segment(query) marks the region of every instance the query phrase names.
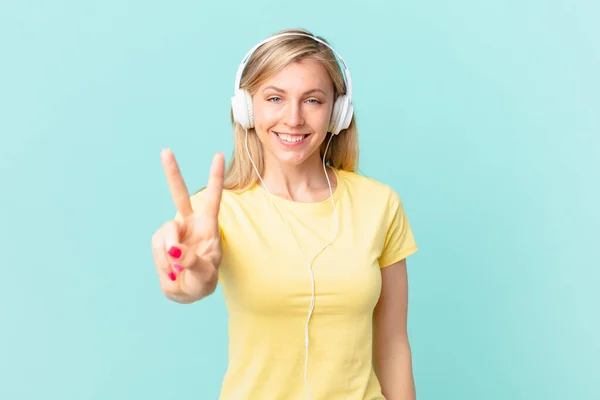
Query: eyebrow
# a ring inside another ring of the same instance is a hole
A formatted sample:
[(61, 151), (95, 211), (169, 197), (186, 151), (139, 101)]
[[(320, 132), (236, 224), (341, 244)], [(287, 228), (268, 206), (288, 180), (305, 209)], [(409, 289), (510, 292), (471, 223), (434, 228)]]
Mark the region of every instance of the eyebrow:
[[(272, 90), (282, 93), (286, 93), (286, 91), (285, 90), (271, 85), (264, 88), (263, 91)], [(326, 92), (323, 90), (319, 88), (313, 88), (303, 93), (303, 95), (311, 94), (312, 93), (316, 92), (320, 92), (325, 95), (326, 95)]]

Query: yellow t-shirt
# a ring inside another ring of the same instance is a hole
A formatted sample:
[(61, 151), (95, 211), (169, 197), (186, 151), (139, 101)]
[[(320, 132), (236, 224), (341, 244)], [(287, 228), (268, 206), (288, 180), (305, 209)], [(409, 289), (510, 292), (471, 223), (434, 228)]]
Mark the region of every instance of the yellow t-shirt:
[[(307, 400), (304, 378), (305, 350), (304, 338), (312, 291), (308, 265), (267, 192), (257, 184), (251, 189), (240, 194), (224, 191), (219, 214), (220, 227), (223, 240), (223, 260), (218, 274), (229, 315), (229, 365), (222, 384), (220, 400)], [(399, 196), (389, 186), (351, 172), (335, 170), (338, 184), (334, 194), (339, 220), (339, 232), (334, 242), (315, 259), (312, 266), (315, 280), (315, 307), (309, 323), (309, 352), (307, 378), (312, 400), (369, 400), (384, 399), (379, 383), (372, 367), (372, 323), (373, 311), (380, 295), (381, 281), (380, 269), (401, 260), (418, 250)], [(331, 199), (313, 203), (300, 203), (273, 196), (308, 259), (330, 241), (335, 229)], [(201, 200), (203, 191), (191, 197), (194, 208)]]

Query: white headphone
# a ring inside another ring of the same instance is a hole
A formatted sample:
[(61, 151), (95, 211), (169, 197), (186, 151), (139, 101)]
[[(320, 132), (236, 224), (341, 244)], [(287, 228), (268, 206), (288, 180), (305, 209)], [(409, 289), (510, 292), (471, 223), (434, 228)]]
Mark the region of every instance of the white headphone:
[(254, 127), (254, 116), (251, 96), (247, 91), (240, 88), (241, 78), (249, 59), (256, 49), (266, 43), (278, 38), (286, 36), (299, 36), (308, 37), (326, 46), (334, 52), (342, 63), (346, 82), (346, 94), (338, 95), (335, 101), (329, 126), (328, 131), (335, 135), (339, 134), (343, 130), (348, 128), (352, 119), (354, 110), (352, 102), (352, 85), (350, 73), (345, 62), (336, 50), (324, 41), (311, 35), (300, 33), (284, 33), (272, 36), (258, 43), (245, 55), (240, 64), (236, 76), (234, 96), (231, 98), (234, 121), (238, 123), (245, 129), (249, 129)]

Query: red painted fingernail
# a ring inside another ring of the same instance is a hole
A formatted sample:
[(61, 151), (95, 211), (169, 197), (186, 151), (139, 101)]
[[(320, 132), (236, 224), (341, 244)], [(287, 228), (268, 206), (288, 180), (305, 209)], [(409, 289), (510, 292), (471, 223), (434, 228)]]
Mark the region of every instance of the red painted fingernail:
[(173, 272), (169, 272), (169, 274), (168, 275), (171, 280), (174, 281), (176, 280), (176, 276)]
[(177, 247), (174, 246), (169, 249), (168, 254), (174, 258), (176, 258), (176, 259), (180, 257), (182, 253), (181, 249), (180, 249)]
[(184, 269), (179, 264), (175, 263), (174, 263), (173, 266), (175, 270), (179, 273)]

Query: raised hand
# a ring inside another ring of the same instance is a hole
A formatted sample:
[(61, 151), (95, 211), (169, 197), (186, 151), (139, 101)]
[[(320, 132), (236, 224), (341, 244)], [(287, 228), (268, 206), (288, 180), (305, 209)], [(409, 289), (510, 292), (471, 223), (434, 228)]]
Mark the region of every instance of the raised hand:
[(168, 221), (154, 233), (152, 240), (153, 255), (161, 287), (166, 296), (176, 301), (186, 303), (196, 301), (212, 293), (216, 287), (218, 270), (222, 257), (222, 249), (218, 221), (218, 216), (223, 189), (224, 169), (224, 156), (220, 153), (215, 154), (211, 166), (207, 189), (200, 208), (193, 210), (188, 191), (173, 153), (166, 149), (161, 152), (161, 160), (171, 194), (179, 217)]

